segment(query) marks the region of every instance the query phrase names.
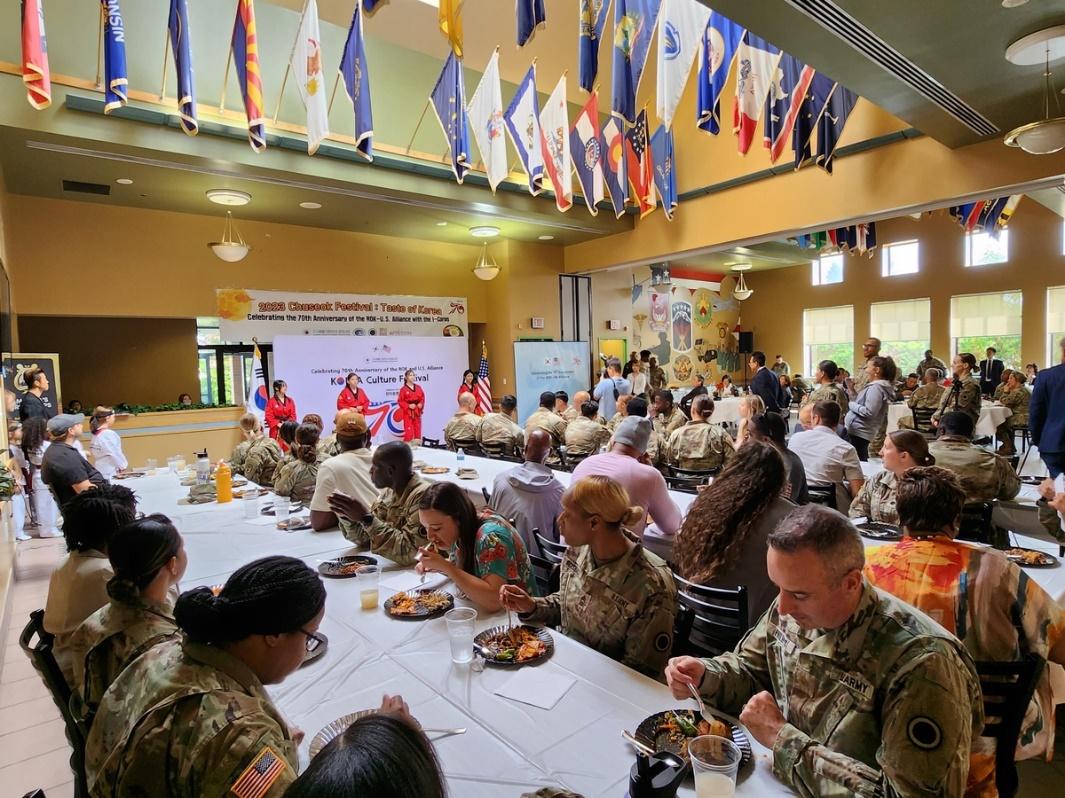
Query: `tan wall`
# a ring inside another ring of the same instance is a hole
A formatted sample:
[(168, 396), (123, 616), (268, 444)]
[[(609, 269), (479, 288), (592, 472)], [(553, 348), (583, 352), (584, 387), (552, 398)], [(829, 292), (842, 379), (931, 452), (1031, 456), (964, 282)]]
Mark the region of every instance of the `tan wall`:
[[(114, 429), (120, 434), (123, 450), (132, 468), (144, 468), (149, 458), (155, 459), (159, 467), (165, 467), (168, 457), (182, 454), (190, 463), (194, 452), (206, 449), (213, 462), (229, 458), (234, 448), (241, 438), (238, 423), (244, 408), (228, 408), (169, 412), (122, 416), (117, 417)], [(92, 439), (87, 433), (82, 440), (87, 450)], [(130, 487), (137, 488), (132, 481)]]
[[(874, 302), (919, 298), (931, 299), (931, 344), (938, 357), (950, 360), (950, 296), (1020, 289), (1023, 293), (1022, 352), (1024, 362), (1046, 363), (1046, 287), (1065, 284), (1065, 258), (1062, 254), (1063, 219), (1030, 199), (1024, 199), (1010, 223), (1010, 262), (973, 268), (964, 267), (964, 231), (943, 212), (924, 216), (919, 221), (906, 217), (877, 224), (878, 243), (918, 239), (920, 243), (920, 274), (882, 278), (880, 250), (873, 258), (845, 256), (843, 284), (813, 287), (809, 265), (750, 274), (748, 282), (755, 295), (743, 304), (743, 328), (754, 332), (756, 347), (770, 355), (781, 352), (797, 371), (803, 363), (803, 309), (853, 304), (856, 354), (861, 355), (858, 345), (870, 332), (870, 305)], [(910, 368), (917, 364), (900, 364)]]

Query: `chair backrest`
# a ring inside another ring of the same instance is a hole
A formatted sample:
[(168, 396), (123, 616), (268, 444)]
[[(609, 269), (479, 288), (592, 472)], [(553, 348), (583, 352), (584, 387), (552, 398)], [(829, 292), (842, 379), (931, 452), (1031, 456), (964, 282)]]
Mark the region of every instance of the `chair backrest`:
[(675, 477), (688, 479), (703, 484), (708, 484), (709, 480), (717, 475), (721, 472), (722, 468), (702, 469), (686, 469), (670, 464), (666, 467), (670, 475)]
[(439, 439), (427, 438), (423, 437), (421, 444), (427, 448), (434, 449), (442, 449), (446, 448)]
[(1045, 666), (1045, 660), (1036, 655), (1029, 655), (1022, 660), (1013, 662), (975, 662), (976, 669), (980, 680), (984, 711), (984, 723), (983, 736), (996, 739), (996, 783), (1000, 798), (1013, 798), (1017, 793), (1019, 781), (1015, 763), (1015, 751), (1025, 715)]
[(488, 487), (482, 487), (481, 491), (486, 505), (489, 506), (491, 505), (491, 495), (487, 488)]
[(836, 493), (836, 486), (832, 484), (810, 483), (808, 485), (809, 502), (823, 505), (837, 510)]
[(680, 607), (674, 634), (674, 655), (714, 656), (734, 649), (750, 627), (747, 589), (742, 585), (734, 589), (709, 587), (695, 584), (673, 573), (678, 593), (678, 602)]
[(915, 431), (924, 434), (936, 434), (936, 429), (931, 425), (932, 417), (935, 413), (937, 409), (916, 407), (911, 409), (914, 427)]
[[(546, 596), (559, 591), (560, 584), (560, 568), (559, 563), (541, 555), (529, 551), (528, 553), (537, 585), (542, 596)], [(541, 536), (538, 527), (531, 530), (537, 541), (539, 547)]]
[(560, 563), (565, 555), (569, 545), (550, 540), (540, 533), (539, 528), (533, 530), (541, 555), (545, 558), (554, 563)]
[(971, 540), (989, 544), (993, 542), (993, 529), (992, 518), (995, 502), (989, 501), (981, 502), (966, 503), (963, 507), (957, 538), (967, 540)]
[(666, 476), (665, 480), (669, 489), (693, 494), (698, 494), (699, 483), (694, 482), (686, 478), (670, 476)]

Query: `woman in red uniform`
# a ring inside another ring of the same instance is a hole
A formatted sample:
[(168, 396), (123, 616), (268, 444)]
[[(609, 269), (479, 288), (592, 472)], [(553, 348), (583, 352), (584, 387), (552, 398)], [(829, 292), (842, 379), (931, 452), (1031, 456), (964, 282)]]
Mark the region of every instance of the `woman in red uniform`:
[(422, 436), (421, 422), (425, 404), (425, 395), (423, 390), (415, 381), (415, 374), (413, 370), (407, 370), (404, 375), (404, 383), (401, 387), (397, 399), (400, 413), (404, 423), (404, 441), (420, 440)]
[(349, 373), (346, 378), (346, 384), (338, 396), (337, 401), (337, 410), (353, 409), (365, 416), (369, 408), (370, 403), (366, 392), (359, 387), (361, 380), (356, 373)]
[(465, 393), (474, 393), (473, 389), (475, 381), (475, 376), (473, 370), (467, 369), (464, 373), (457, 395), (457, 401)]
[(280, 427), (285, 421), (298, 421), (294, 400), (287, 396), (287, 384), (282, 380), (274, 380), (273, 385), (273, 394), (268, 401), (265, 411), (265, 419), (269, 430), (269, 434), (272, 439), (277, 440)]

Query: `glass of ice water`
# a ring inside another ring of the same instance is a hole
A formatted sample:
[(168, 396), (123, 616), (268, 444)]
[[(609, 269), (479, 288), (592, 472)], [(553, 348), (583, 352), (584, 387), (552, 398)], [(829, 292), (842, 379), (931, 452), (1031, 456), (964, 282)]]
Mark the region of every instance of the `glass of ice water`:
[(691, 739), (688, 749), (694, 772), (697, 798), (732, 798), (735, 792), (737, 774), (741, 758), (741, 753), (733, 741), (724, 737), (712, 735), (706, 735)]
[(473, 656), (474, 625), (477, 617), (476, 610), (471, 608), (455, 608), (445, 614), (451, 651), (452, 662), (459, 664), (471, 663)]

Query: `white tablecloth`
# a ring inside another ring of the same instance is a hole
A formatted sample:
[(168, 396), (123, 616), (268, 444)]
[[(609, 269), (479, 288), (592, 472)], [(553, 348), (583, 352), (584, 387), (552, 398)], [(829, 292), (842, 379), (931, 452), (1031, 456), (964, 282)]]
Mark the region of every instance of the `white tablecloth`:
[[(980, 416), (975, 428), (975, 437), (993, 437), (998, 426), (1013, 414), (1009, 408), (987, 402), (983, 402), (981, 409)], [(912, 412), (905, 402), (900, 402), (889, 405), (887, 431), (893, 431), (899, 428), (899, 418), (912, 417)]]

